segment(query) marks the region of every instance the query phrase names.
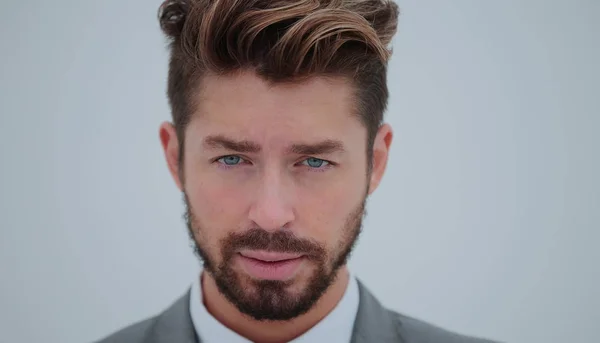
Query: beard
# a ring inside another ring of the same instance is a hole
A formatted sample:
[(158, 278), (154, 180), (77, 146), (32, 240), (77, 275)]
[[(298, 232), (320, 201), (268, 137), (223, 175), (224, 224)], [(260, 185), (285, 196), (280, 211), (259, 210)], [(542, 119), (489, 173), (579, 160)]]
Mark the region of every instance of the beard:
[[(308, 312), (336, 279), (339, 269), (346, 264), (361, 232), (363, 219), (365, 215), (366, 195), (360, 204), (347, 216), (338, 245), (329, 251), (324, 245), (309, 239), (296, 237), (291, 231), (282, 230), (271, 232), (258, 228), (253, 228), (242, 233), (231, 233), (220, 242), (221, 263), (217, 263), (215, 257), (210, 255), (203, 242), (197, 241), (195, 233), (203, 232), (191, 209), (188, 198), (184, 191), (185, 218), (190, 238), (193, 243), (195, 253), (201, 261), (205, 270), (213, 277), (220, 293), (241, 312), (256, 320), (282, 321), (292, 319)], [(295, 294), (289, 291), (293, 281), (243, 279), (234, 268), (234, 259), (238, 252), (243, 249), (302, 254), (315, 267), (304, 288)]]

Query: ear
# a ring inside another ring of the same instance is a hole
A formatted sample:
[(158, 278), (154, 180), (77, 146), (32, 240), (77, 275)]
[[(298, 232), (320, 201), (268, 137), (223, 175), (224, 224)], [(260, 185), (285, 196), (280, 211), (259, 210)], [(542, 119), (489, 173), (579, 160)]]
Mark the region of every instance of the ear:
[(390, 124), (384, 124), (379, 129), (375, 138), (373, 148), (373, 168), (371, 174), (369, 188), (369, 195), (375, 191), (379, 184), (384, 174), (387, 164), (391, 144), (393, 137), (393, 133)]
[(162, 147), (164, 152), (167, 165), (172, 176), (178, 188), (183, 191), (182, 181), (180, 178), (179, 153), (179, 144), (175, 129), (173, 125), (168, 122), (164, 122), (160, 127), (159, 134)]

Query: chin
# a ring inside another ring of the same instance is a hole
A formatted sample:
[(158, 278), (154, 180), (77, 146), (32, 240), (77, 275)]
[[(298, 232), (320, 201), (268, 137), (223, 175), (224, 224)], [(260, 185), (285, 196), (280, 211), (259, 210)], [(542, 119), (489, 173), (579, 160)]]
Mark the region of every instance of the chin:
[(265, 321), (281, 321), (293, 319), (306, 313), (311, 309), (328, 287), (330, 283), (320, 278), (317, 269), (308, 268), (293, 278), (285, 281), (277, 280), (264, 280), (252, 278), (242, 270), (230, 270), (230, 278), (217, 280), (220, 291), (237, 307), (239, 311), (256, 320)]

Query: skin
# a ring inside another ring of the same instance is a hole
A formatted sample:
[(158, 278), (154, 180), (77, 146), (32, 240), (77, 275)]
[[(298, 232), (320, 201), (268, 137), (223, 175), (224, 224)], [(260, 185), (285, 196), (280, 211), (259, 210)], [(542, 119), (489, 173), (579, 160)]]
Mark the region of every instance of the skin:
[[(373, 154), (373, 171), (367, 176), (366, 128), (354, 114), (352, 85), (344, 79), (314, 77), (301, 83), (272, 86), (249, 71), (226, 76), (205, 76), (197, 95), (199, 105), (186, 129), (183, 167), (178, 164), (179, 143), (173, 125), (165, 121), (160, 128), (160, 137), (168, 167), (178, 188), (187, 194), (190, 208), (200, 229), (194, 232), (195, 237), (216, 263), (221, 261), (220, 242), (230, 232), (242, 232), (254, 227), (269, 231), (288, 229), (300, 238), (308, 238), (323, 245), (332, 257), (340, 251), (338, 241), (344, 236), (345, 220), (379, 185), (385, 170), (392, 138), (392, 129), (386, 124), (381, 126), (375, 138)], [(325, 317), (337, 304), (343, 295), (349, 280), (347, 267), (343, 266), (338, 272), (334, 282), (307, 313), (287, 321), (257, 321), (242, 313), (220, 293), (213, 277), (205, 272), (201, 275), (204, 305), (217, 320), (246, 338), (256, 342), (285, 342), (301, 335)], [(315, 269), (310, 263), (304, 263), (295, 276), (289, 290), (292, 295), (303, 291)], [(309, 154), (289, 149), (295, 145), (316, 145), (328, 140), (337, 142), (340, 149)], [(240, 151), (218, 144), (208, 144), (212, 137), (251, 142), (257, 151)], [(236, 267), (236, 272), (243, 276), (244, 270)]]

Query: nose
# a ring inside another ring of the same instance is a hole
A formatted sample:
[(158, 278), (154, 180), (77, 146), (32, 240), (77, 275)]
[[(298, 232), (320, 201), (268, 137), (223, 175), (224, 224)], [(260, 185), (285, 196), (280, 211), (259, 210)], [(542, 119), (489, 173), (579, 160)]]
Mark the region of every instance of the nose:
[(274, 170), (264, 172), (258, 185), (255, 197), (249, 212), (249, 219), (255, 223), (258, 227), (268, 231), (277, 231), (289, 225), (295, 218), (294, 210), (291, 204), (292, 195), (289, 188), (285, 183), (284, 177), (280, 173)]

